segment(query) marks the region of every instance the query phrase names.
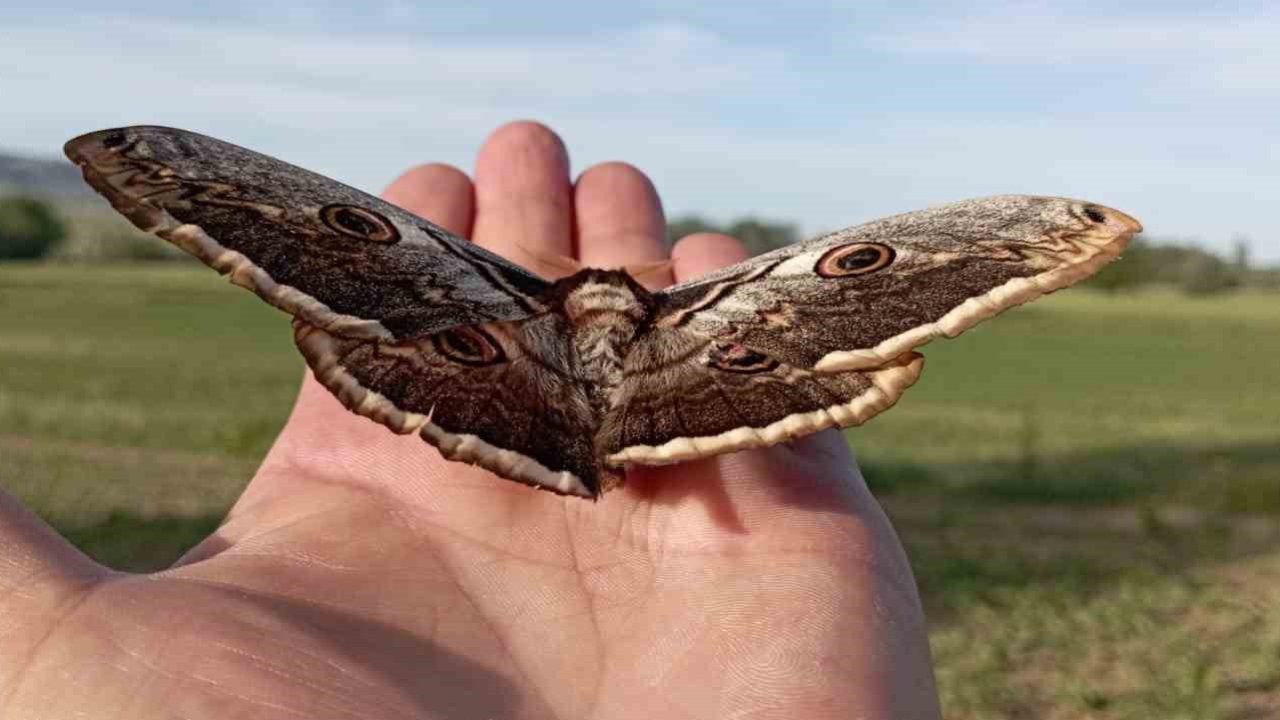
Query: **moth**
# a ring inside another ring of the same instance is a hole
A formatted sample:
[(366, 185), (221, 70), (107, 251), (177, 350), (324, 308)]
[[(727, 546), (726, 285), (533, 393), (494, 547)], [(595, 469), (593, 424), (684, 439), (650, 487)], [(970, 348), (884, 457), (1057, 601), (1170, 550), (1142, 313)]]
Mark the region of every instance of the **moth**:
[(349, 409), (403, 434), (417, 433), (448, 459), (479, 465), (503, 477), (562, 494), (596, 498), (622, 483), (627, 465), (662, 464), (778, 443), (827, 428), (859, 425), (892, 405), (920, 374), (924, 358), (913, 350), (939, 336), (954, 337), (987, 317), (1088, 277), (1117, 256), (1141, 225), (1120, 211), (1081, 201), (1053, 197), (1003, 196), (965, 201), (878, 220), (774, 251), (663, 290), (650, 293), (624, 270), (587, 269), (549, 281), (404, 210), (327, 178), (220, 140), (178, 129), (144, 126), (98, 131), (69, 140), (64, 150), (94, 188), (133, 223), (175, 244), (293, 317), (294, 340), (317, 379)]

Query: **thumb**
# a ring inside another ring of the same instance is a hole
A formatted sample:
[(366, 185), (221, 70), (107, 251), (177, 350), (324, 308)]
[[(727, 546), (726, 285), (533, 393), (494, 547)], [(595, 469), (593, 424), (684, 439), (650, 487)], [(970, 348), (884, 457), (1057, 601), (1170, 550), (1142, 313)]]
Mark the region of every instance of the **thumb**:
[[(26, 649), (32, 648), (44, 638), (49, 626), (77, 602), (91, 586), (112, 575), (112, 571), (96, 563), (71, 545), (46, 523), (24, 507), (11, 495), (0, 489), (0, 619), (0, 647), (5, 647), (5, 658), (27, 657)], [(0, 662), (0, 679), (12, 669)]]

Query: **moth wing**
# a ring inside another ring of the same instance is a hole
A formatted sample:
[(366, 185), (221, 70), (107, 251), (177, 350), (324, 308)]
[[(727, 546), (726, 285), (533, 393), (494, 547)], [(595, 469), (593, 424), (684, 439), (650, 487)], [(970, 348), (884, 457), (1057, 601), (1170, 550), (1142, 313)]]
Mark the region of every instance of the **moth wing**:
[(681, 329), (762, 354), (792, 367), (831, 372), (880, 367), (938, 336), (952, 337), (999, 312), (1084, 279), (1118, 256), (1132, 235), (1142, 230), (1138, 222), (1118, 211), (1082, 201), (1035, 196), (1001, 196), (961, 202), (883, 219), (768, 253), (661, 292), (663, 306), (654, 326)]
[(727, 344), (682, 328), (657, 328), (637, 339), (626, 359), (623, 379), (604, 418), (600, 442), (608, 465), (664, 464), (748, 448), (768, 446), (825, 429), (860, 424), (893, 405), (921, 373), (924, 357), (910, 351), (876, 368), (829, 373), (793, 366), (737, 345)]
[(585, 388), (566, 369), (573, 366), (562, 315), (548, 314), (527, 320), (458, 327), (430, 336), (396, 342), (344, 337), (295, 319), (295, 341), (318, 379), (347, 407), (402, 434), (417, 433), (448, 459), (476, 464), (506, 478), (562, 494), (595, 497), (617, 480), (597, 462), (593, 438), (597, 422)]
[(170, 241), (307, 324), (350, 337), (396, 341), (429, 335), (456, 326), (518, 320), (543, 311), (538, 296), (548, 285), (544, 280), (402, 209), (330, 179), (236, 145), (178, 129), (144, 126), (98, 131), (68, 141), (65, 154), (81, 167), (86, 180), (137, 226)]

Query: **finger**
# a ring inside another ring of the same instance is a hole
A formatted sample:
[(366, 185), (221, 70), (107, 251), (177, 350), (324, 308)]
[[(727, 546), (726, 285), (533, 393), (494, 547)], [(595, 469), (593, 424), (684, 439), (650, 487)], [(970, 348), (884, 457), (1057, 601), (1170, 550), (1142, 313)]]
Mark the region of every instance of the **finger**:
[(568, 155), (560, 137), (539, 123), (520, 121), (501, 126), (486, 140), (478, 155), (475, 176), (476, 213), (472, 238), (478, 244), (523, 264), (528, 264), (527, 256), (572, 256), (572, 205)]
[(384, 199), (432, 222), (459, 236), (470, 237), (475, 204), (472, 183), (465, 173), (452, 166), (436, 163), (418, 165), (405, 172), (389, 185), (382, 195)]
[(94, 562), (72, 546), (45, 522), (19, 503), (12, 495), (0, 489), (0, 617), (6, 618), (3, 624), (4, 650), (11, 657), (23, 657), (43, 639), (50, 624), (73, 603), (72, 598), (109, 574), (108, 570)]
[(673, 270), (676, 282), (681, 282), (693, 279), (712, 271), (747, 259), (751, 256), (742, 243), (730, 236), (716, 233), (696, 233), (679, 240), (672, 251)]
[[(660, 200), (652, 182), (640, 171), (627, 163), (612, 162), (593, 166), (580, 176), (574, 187), (574, 203), (579, 261), (588, 266), (607, 268), (634, 266), (667, 259), (670, 253), (666, 238), (665, 220)], [(661, 287), (672, 283), (670, 269), (659, 272), (647, 273), (643, 281), (653, 287)]]

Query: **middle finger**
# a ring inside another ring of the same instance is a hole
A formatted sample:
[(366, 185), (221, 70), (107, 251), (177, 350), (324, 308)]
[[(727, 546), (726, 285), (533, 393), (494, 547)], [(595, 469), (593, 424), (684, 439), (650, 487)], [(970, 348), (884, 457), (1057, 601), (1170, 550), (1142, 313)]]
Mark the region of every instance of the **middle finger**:
[(572, 198), (569, 177), (569, 162), (565, 146), (556, 134), (541, 124), (525, 121), (505, 124), (492, 133), (479, 151), (475, 175), (476, 213), (472, 241), (536, 271), (539, 259), (572, 256)]

